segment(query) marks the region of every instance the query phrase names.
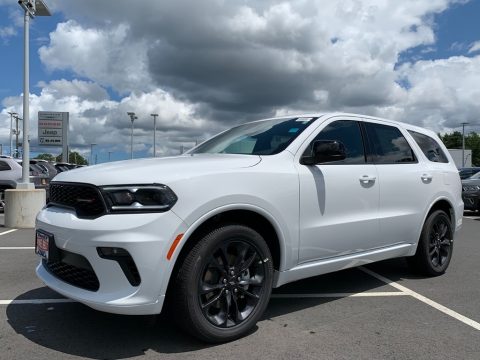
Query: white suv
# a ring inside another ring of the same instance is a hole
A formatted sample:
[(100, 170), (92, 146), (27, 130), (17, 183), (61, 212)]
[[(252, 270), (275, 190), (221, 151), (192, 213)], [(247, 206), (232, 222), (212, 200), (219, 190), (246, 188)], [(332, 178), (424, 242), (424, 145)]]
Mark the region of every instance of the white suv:
[(394, 257), (407, 257), (416, 269), (430, 275), (443, 274), (451, 259), (455, 232), (461, 227), (463, 209), (460, 178), (450, 155), (433, 132), (410, 125), (366, 116), (347, 114), (310, 114), (257, 121), (232, 128), (203, 143), (182, 156), (111, 163), (60, 173), (50, 185), (50, 202), (37, 216), (36, 251), (42, 258), (36, 272), (46, 285), (64, 295), (99, 310), (122, 314), (159, 314), (165, 304), (182, 327), (201, 339), (212, 342), (227, 341), (242, 336), (254, 326), (266, 308), (272, 288), (301, 279)]

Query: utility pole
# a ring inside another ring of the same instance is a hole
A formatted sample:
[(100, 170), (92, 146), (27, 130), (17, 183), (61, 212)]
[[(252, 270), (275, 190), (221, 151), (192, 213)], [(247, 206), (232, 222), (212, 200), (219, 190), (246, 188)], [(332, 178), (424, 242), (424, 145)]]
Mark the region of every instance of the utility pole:
[(462, 168), (466, 167), (465, 166), (465, 125), (470, 124), (467, 122), (463, 122), (461, 123), (462, 125)]
[(127, 115), (130, 117), (131, 121), (131, 151), (130, 158), (133, 159), (133, 138), (134, 124), (134, 120), (139, 118), (138, 117), (134, 115), (136, 114), (133, 112), (127, 112)]
[(158, 116), (159, 115), (155, 113), (150, 115), (154, 118), (154, 125), (153, 142), (153, 157), (156, 157), (156, 119)]
[(93, 157), (93, 147), (98, 144), (94, 143), (91, 143), (90, 146), (90, 161), (89, 165), (93, 165), (94, 158)]
[(10, 113), (10, 133), (9, 137), (10, 151), (10, 156), (14, 157), (13, 156), (13, 118), (18, 115), (16, 112), (8, 112), (9, 115)]
[(15, 138), (15, 148), (14, 157), (17, 158), (19, 157), (19, 140), (18, 142), (20, 132), (19, 127), (19, 123), (18, 125), (19, 120), (24, 120), (20, 118), (19, 118), (17, 114), (15, 117), (16, 125), (16, 129), (14, 130)]

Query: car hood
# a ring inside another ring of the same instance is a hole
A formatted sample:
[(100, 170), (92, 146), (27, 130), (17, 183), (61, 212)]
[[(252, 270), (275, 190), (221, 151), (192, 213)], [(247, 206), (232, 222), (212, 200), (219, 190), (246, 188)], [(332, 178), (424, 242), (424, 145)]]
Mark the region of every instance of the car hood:
[(462, 185), (480, 185), (480, 179), (464, 179), (466, 180), (462, 180)]
[(88, 183), (100, 186), (105, 185), (117, 185), (151, 183), (158, 183), (167, 184), (176, 180), (200, 176), (207, 173), (223, 172), (241, 168), (251, 167), (257, 165), (261, 160), (260, 156), (254, 155), (219, 154), (196, 154), (192, 155), (184, 155), (175, 157), (139, 159), (133, 160), (113, 162), (80, 168), (60, 173), (55, 177), (53, 181)]

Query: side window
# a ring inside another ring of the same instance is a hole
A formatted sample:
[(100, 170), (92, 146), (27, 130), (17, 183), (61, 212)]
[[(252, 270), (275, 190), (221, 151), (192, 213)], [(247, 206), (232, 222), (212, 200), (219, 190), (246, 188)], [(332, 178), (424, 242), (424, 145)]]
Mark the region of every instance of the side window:
[(437, 141), (429, 136), (413, 131), (408, 130), (411, 136), (412, 136), (428, 159), (433, 162), (448, 163), (448, 159), (443, 151)]
[(4, 161), (0, 161), (0, 171), (12, 170), (11, 169), (11, 168), (8, 163), (7, 163)]
[(311, 147), (314, 141), (319, 140), (334, 140), (343, 143), (346, 149), (346, 153), (347, 157), (343, 160), (330, 163), (328, 164), (362, 164), (366, 163), (363, 141), (359, 124), (357, 121), (345, 120), (340, 120), (331, 123), (324, 128), (315, 138), (305, 152), (311, 152)]
[(413, 151), (405, 138), (398, 128), (386, 125), (366, 122), (365, 126), (371, 150), (372, 150), (374, 162), (378, 164), (412, 163), (417, 162)]

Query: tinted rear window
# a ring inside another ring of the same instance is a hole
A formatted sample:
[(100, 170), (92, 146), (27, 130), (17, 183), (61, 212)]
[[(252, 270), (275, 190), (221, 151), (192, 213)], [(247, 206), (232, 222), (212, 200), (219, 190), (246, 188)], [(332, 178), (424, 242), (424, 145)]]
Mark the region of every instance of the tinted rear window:
[(443, 151), (437, 141), (429, 136), (413, 131), (408, 130), (411, 136), (412, 136), (428, 159), (433, 162), (448, 163), (448, 159)]
[(373, 153), (373, 161), (378, 164), (392, 164), (415, 163), (416, 159), (413, 151), (405, 138), (399, 129), (393, 126), (366, 122), (365, 126), (370, 146)]

